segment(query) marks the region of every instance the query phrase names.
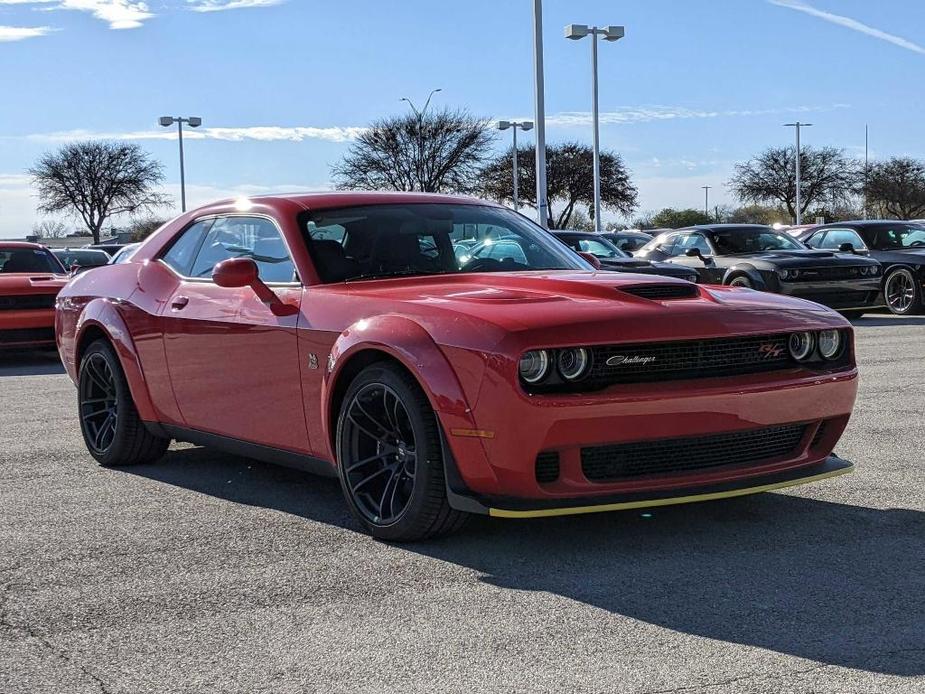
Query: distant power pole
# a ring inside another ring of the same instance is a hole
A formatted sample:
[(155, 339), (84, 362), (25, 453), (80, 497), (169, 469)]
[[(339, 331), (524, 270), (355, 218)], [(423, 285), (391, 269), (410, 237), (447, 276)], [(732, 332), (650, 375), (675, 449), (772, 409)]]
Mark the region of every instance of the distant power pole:
[(548, 227), (548, 211), (546, 167), (545, 116), (542, 17), (542, 0), (534, 0), (534, 67), (535, 111), (534, 118), (536, 129), (535, 140), (536, 154), (535, 158), (536, 166), (536, 197), (538, 217), (538, 223), (544, 228)]
[(786, 127), (794, 127), (796, 132), (796, 150), (795, 165), (796, 191), (796, 217), (795, 224), (800, 226), (802, 222), (801, 187), (801, 141), (800, 136), (802, 127), (810, 127), (814, 124), (808, 123), (802, 123), (798, 121), (794, 123), (783, 124)]
[(705, 192), (705, 196), (704, 211), (705, 215), (709, 216), (709, 191), (712, 187), (708, 185), (705, 185), (701, 187)]
[(865, 123), (865, 146), (864, 169), (864, 181), (863, 204), (863, 218), (868, 220), (868, 195), (867, 191), (868, 185), (869, 165), (868, 154), (869, 148), (868, 125)]

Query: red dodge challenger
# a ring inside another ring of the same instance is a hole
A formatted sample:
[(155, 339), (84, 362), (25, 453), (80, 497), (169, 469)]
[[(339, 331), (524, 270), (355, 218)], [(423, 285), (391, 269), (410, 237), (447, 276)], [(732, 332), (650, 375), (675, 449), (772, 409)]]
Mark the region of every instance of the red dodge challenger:
[(38, 244), (19, 242), (0, 242), (0, 350), (40, 348), (54, 347), (55, 300), (58, 293), (67, 281), (67, 271), (49, 250)]
[[(79, 420), (89, 452), (103, 465), (150, 463), (163, 455), (172, 438), (339, 477), (349, 508), (368, 532), (388, 540), (415, 540), (452, 531), (471, 513), (525, 517), (659, 506), (770, 490), (850, 472), (851, 464), (831, 454), (853, 411), (857, 382), (851, 326), (838, 313), (808, 301), (736, 288), (703, 286), (667, 277), (599, 272), (532, 222), (511, 210), (478, 200), (425, 194), (321, 193), (224, 201), (181, 215), (144, 242), (127, 263), (106, 266), (74, 278), (59, 295), (56, 337), (65, 366), (79, 389)], [(497, 243), (506, 251), (474, 258), (454, 251), (460, 246)]]

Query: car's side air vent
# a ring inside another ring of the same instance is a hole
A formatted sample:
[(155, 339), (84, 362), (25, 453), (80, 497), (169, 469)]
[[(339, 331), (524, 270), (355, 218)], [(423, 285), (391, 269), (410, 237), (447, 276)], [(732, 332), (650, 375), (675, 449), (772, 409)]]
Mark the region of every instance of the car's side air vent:
[(823, 420), (818, 426), (816, 431), (810, 444), (810, 448), (813, 449), (817, 447), (821, 442), (825, 436), (826, 430), (827, 420)]
[(647, 284), (624, 287), (619, 288), (620, 291), (651, 300), (667, 300), (691, 298), (699, 296), (698, 288), (693, 283), (678, 284)]
[(541, 484), (545, 484), (553, 482), (557, 480), (559, 476), (559, 454), (555, 451), (544, 451), (537, 455), (535, 464), (536, 468), (536, 480)]

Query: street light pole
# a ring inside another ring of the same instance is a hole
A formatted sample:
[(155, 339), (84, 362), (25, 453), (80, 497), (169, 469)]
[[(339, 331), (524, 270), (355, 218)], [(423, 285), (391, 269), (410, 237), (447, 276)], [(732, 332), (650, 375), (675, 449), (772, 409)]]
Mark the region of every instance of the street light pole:
[(163, 127), (169, 127), (175, 123), (178, 127), (179, 155), (180, 171), (181, 199), (181, 211), (186, 212), (185, 180), (184, 150), (183, 141), (183, 123), (187, 123), (190, 127), (195, 128), (200, 126), (202, 122), (201, 117), (190, 117), (186, 118), (182, 117), (163, 116), (159, 118), (158, 123)]
[(534, 118), (536, 125), (535, 155), (536, 178), (536, 198), (538, 217), (538, 222), (543, 228), (548, 228), (548, 205), (547, 194), (545, 126), (544, 79), (543, 52), (542, 0), (534, 0), (534, 68), (535, 90), (535, 109)]
[(502, 131), (512, 128), (513, 134), (513, 202), (515, 210), (519, 210), (519, 179), (518, 156), (517, 130), (530, 131), (534, 126), (533, 122), (529, 121), (505, 121), (503, 120), (498, 122), (498, 129)]
[(804, 123), (797, 121), (798, 122), (785, 124), (785, 127), (794, 127), (796, 134), (796, 147), (795, 168), (796, 190), (796, 217), (795, 221), (796, 225), (802, 225), (801, 178), (801, 127), (811, 127), (813, 123)]
[(705, 200), (704, 211), (707, 216), (709, 216), (709, 191), (712, 187), (708, 185), (701, 186), (705, 192)]
[(592, 46), (592, 110), (593, 132), (593, 178), (594, 192), (593, 199), (594, 221), (595, 231), (601, 232), (600, 159), (599, 128), (598, 69), (598, 52), (597, 39), (599, 35), (606, 41), (616, 41), (624, 36), (624, 26), (607, 26), (602, 28), (573, 24), (565, 26), (565, 38), (577, 40), (590, 35)]
[(425, 187), (423, 183), (424, 156), (423, 151), (424, 147), (423, 120), (426, 114), (433, 96), (437, 93), (442, 91), (442, 88), (435, 88), (430, 93), (422, 109), (418, 110), (410, 98), (402, 97), (400, 101), (408, 103), (415, 116), (417, 123), (417, 136), (418, 144), (416, 173), (418, 181), (423, 192)]
[(868, 147), (869, 143), (868, 134), (868, 125), (865, 123), (865, 133), (864, 182), (863, 203), (864, 207), (863, 212), (863, 218), (868, 220), (868, 182), (869, 170)]

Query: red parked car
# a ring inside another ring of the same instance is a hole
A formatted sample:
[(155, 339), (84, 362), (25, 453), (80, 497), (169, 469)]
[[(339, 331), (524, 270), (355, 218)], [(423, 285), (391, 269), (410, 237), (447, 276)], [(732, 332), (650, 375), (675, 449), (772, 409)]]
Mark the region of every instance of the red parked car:
[(54, 325), (55, 315), (54, 307), (57, 294), (67, 281), (67, 271), (48, 249), (38, 244), (19, 242), (0, 242), (0, 350), (42, 348), (55, 347)]
[[(64, 364), (79, 389), (79, 419), (89, 452), (104, 466), (151, 462), (162, 456), (173, 438), (339, 477), (348, 505), (367, 531), (392, 541), (418, 539), (454, 530), (471, 512), (511, 517), (552, 515), (665, 505), (769, 490), (848, 472), (852, 465), (830, 454), (852, 414), (857, 381), (851, 325), (834, 311), (807, 301), (734, 288), (700, 286), (672, 278), (600, 272), (524, 217), (506, 208), (473, 199), (421, 194), (319, 193), (222, 202), (186, 213), (147, 239), (126, 263), (106, 266), (72, 279), (59, 298), (57, 337)], [(453, 245), (516, 239), (517, 255), (459, 259)]]

